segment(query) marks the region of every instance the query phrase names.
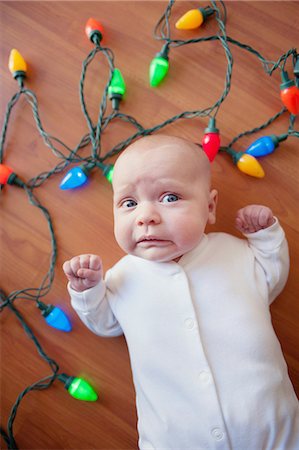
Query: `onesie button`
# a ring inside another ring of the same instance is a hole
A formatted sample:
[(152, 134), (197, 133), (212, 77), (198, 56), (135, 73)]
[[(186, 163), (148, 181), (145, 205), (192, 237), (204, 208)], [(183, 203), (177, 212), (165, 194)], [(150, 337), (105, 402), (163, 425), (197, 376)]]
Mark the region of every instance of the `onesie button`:
[(195, 323), (193, 319), (192, 318), (189, 318), (185, 319), (184, 323), (186, 328), (189, 329), (193, 329), (195, 325)]
[(223, 439), (224, 435), (223, 431), (219, 428), (214, 428), (213, 430), (212, 428), (211, 434), (213, 438), (217, 441), (219, 441)]
[(206, 371), (203, 371), (199, 373), (199, 379), (202, 384), (206, 384), (210, 383), (211, 379), (211, 377), (210, 373)]

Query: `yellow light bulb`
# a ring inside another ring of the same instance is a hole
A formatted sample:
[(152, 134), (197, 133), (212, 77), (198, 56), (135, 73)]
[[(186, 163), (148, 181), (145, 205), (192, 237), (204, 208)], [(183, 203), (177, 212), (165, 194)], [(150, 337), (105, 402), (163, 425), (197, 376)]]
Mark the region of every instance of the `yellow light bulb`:
[(187, 12), (177, 21), (175, 25), (177, 29), (184, 29), (182, 30), (194, 29), (200, 27), (204, 20), (204, 16), (200, 9), (192, 9)]
[(266, 175), (262, 167), (255, 157), (251, 155), (247, 154), (243, 154), (238, 160), (236, 164), (239, 170), (251, 176), (258, 178), (262, 178)]
[(23, 78), (26, 74), (27, 69), (27, 65), (24, 59), (20, 53), (15, 49), (12, 49), (10, 53), (8, 66), (10, 71), (14, 77), (15, 78), (18, 76), (23, 76)]

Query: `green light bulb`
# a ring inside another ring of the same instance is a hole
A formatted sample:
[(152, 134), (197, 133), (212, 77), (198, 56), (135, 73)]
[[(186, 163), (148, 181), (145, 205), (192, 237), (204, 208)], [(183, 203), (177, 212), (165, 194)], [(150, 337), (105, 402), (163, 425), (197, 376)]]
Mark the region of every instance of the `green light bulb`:
[(149, 71), (149, 76), (150, 84), (153, 88), (154, 87), (158, 86), (165, 77), (167, 75), (169, 68), (169, 64), (168, 57), (169, 49), (168, 45), (170, 44), (165, 44), (160, 52), (156, 54), (155, 58), (151, 61)]
[(89, 401), (95, 401), (99, 398), (97, 394), (88, 382), (87, 383), (84, 379), (75, 377), (68, 388), (68, 392), (75, 398), (80, 400)]
[(149, 72), (150, 86), (154, 87), (158, 86), (165, 77), (167, 75), (169, 68), (169, 62), (165, 58), (158, 56), (156, 56), (151, 62)]
[(126, 87), (124, 79), (119, 69), (115, 68), (113, 72), (112, 78), (110, 84), (108, 88), (108, 93), (110, 98), (111, 98), (113, 94), (117, 94), (124, 95), (126, 91)]
[(75, 377), (64, 374), (60, 374), (58, 377), (59, 380), (63, 382), (70, 395), (79, 400), (86, 401), (95, 401), (98, 399), (98, 395), (92, 387), (87, 381), (82, 378)]
[(107, 166), (103, 169), (103, 173), (107, 180), (111, 183), (112, 183), (113, 174), (114, 170), (114, 166), (113, 165), (109, 165)]
[(108, 91), (109, 99), (112, 100), (112, 107), (115, 111), (119, 109), (119, 104), (123, 97), (126, 91), (126, 86), (122, 75), (119, 69), (115, 68), (113, 71), (112, 79), (108, 88)]

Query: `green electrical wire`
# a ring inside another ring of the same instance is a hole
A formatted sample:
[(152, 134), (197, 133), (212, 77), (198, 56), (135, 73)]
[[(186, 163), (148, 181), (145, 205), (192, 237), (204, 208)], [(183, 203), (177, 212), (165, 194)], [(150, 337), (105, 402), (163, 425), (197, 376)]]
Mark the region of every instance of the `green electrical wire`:
[(58, 376), (59, 366), (53, 359), (48, 356), (31, 329), (20, 312), (8, 297), (6, 297), (4, 291), (1, 291), (0, 295), (2, 300), (6, 299), (6, 305), (15, 315), (21, 324), (26, 334), (34, 344), (39, 354), (50, 367), (52, 374), (39, 380), (25, 388), (18, 396), (11, 410), (7, 425), (7, 433), (2, 425), (0, 428), (0, 432), (7, 444), (8, 448), (16, 450), (18, 449), (13, 432), (13, 426), (20, 403), (25, 396), (30, 392), (36, 390), (43, 390), (49, 388)]

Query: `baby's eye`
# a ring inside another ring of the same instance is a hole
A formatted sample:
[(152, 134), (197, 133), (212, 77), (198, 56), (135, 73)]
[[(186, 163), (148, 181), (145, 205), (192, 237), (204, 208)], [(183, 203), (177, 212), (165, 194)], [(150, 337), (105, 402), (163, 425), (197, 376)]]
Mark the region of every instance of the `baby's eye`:
[(164, 195), (161, 201), (162, 203), (166, 203), (175, 202), (179, 200), (179, 197), (175, 194), (167, 194), (165, 195)]
[(131, 199), (127, 200), (124, 200), (126, 201), (122, 202), (121, 206), (125, 208), (132, 208), (136, 206), (137, 204), (137, 202)]

